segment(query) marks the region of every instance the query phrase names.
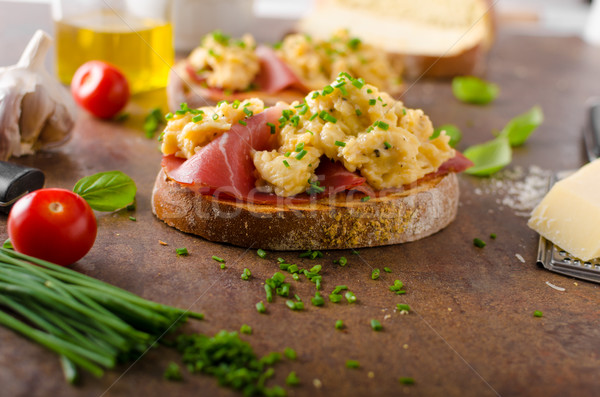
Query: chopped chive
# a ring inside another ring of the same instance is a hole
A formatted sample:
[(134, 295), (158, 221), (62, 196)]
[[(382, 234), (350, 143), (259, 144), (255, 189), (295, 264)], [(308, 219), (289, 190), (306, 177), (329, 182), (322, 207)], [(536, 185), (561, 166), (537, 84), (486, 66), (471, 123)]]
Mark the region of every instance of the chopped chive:
[(165, 115), (165, 120), (167, 120), (167, 121), (172, 119), (174, 117), (173, 113), (170, 112)]
[(349, 40), (348, 45), (351, 49), (356, 50), (359, 46), (361, 44), (361, 40), (358, 38), (353, 38)]
[(305, 144), (303, 143), (305, 142), (301, 142), (296, 145), (295, 150), (297, 152), (301, 152), (303, 149)]
[(313, 113), (309, 119), (309, 121), (313, 121), (318, 115), (318, 113)]
[(354, 369), (358, 369), (360, 366), (359, 362), (356, 360), (347, 360), (346, 363), (346, 367), (349, 368)]
[(300, 302), (302, 301), (300, 297), (298, 296), (300, 295), (294, 294), (295, 299)]
[(137, 221), (137, 219), (135, 217), (131, 216), (129, 216), (129, 220), (133, 221)]
[(410, 312), (410, 306), (407, 304), (400, 304), (400, 303), (396, 305), (397, 310), (399, 311), (403, 311)]
[(347, 291), (344, 295), (344, 296), (348, 302), (348, 303), (352, 303), (356, 302), (357, 298), (353, 292), (349, 291)]
[(535, 310), (533, 314), (534, 317), (543, 317), (543, 315), (542, 311), (536, 310)]
[(238, 123), (244, 126), (247, 126), (247, 122), (243, 120), (238, 120)]
[(212, 115), (212, 119), (216, 121), (219, 117), (217, 113), (215, 113)]
[(415, 380), (411, 377), (400, 377), (399, 380), (400, 383), (406, 385), (410, 385), (415, 384)]
[(240, 333), (247, 334), (249, 335), (252, 334), (252, 329), (249, 325), (245, 324), (243, 324), (240, 328)]
[(232, 108), (234, 109), (238, 109), (240, 104), (240, 101), (236, 99), (232, 103)]
[(300, 384), (300, 380), (297, 375), (294, 371), (291, 371), (286, 378), (286, 381), (285, 381), (288, 386), (296, 386)]
[(490, 236), (491, 239), (496, 239), (497, 235), (495, 233), (491, 233)]
[(324, 87), (322, 93), (320, 94), (324, 96), (333, 92), (334, 90), (334, 88), (330, 85), (328, 85)]
[(188, 256), (189, 254), (189, 253), (186, 247), (181, 247), (183, 248), (177, 248), (176, 251), (177, 256)]
[(301, 108), (298, 112), (299, 115), (303, 115), (306, 114), (309, 108), (307, 104), (305, 103), (304, 103)]
[(369, 88), (368, 90), (367, 88), (367, 93), (369, 94), (373, 93), (373, 90)]
[(474, 238), (473, 243), (476, 247), (481, 248), (485, 247), (486, 245), (486, 243), (482, 240), (478, 238)]
[(312, 298), (311, 299), (311, 303), (315, 306), (323, 306), (325, 302), (323, 298), (318, 291), (317, 291), (314, 297)]
[(320, 95), (318, 91), (314, 91), (311, 97), (313, 99), (317, 98)]
[(308, 152), (304, 149), (303, 149), (294, 157), (298, 160), (301, 160)]
[(267, 122), (266, 125), (270, 127), (270, 132), (271, 134), (275, 134), (276, 130), (275, 129), (275, 125), (273, 123), (269, 122)]
[(297, 311), (302, 310), (304, 309), (304, 305), (302, 301), (299, 301), (295, 302), (291, 300), (287, 300), (286, 302), (286, 306), (292, 310)]
[(291, 155), (291, 151), (290, 153), (289, 151), (284, 154), (285, 157), (289, 157)]
[(213, 254), (212, 259), (218, 262), (225, 263), (225, 260), (224, 259), (217, 256), (214, 256)]
[(371, 197), (369, 196), (365, 196), (361, 198), (361, 202), (365, 202), (369, 201)]
[(165, 370), (163, 374), (164, 379), (171, 381), (179, 381), (183, 380), (179, 365), (174, 362), (170, 362)]
[(292, 277), (295, 281), (299, 281), (299, 275), (296, 273), (294, 273), (293, 272)]
[(334, 123), (334, 125), (337, 121), (337, 119), (326, 111), (327, 110), (324, 110), (319, 113), (319, 117), (324, 121)]
[(392, 146), (389, 142), (385, 141), (384, 140), (384, 145), (386, 149), (390, 149)]
[(342, 297), (340, 294), (333, 294), (333, 293), (329, 295), (329, 300), (333, 303), (339, 303), (341, 301)]
[(340, 330), (344, 328), (344, 324), (342, 320), (337, 320), (335, 323), (335, 328), (336, 330)]
[(337, 294), (343, 290), (347, 290), (349, 288), (345, 285), (339, 285), (335, 287), (335, 288), (332, 292), (333, 294)]
[(256, 308), (259, 313), (264, 313), (266, 312), (266, 308), (263, 302), (261, 301), (256, 304)]
[(379, 279), (380, 275), (380, 270), (378, 269), (373, 269), (372, 272), (371, 277), (374, 281), (375, 280)]
[(340, 264), (338, 265), (344, 267), (347, 263), (347, 259), (343, 256), (341, 257), (337, 260), (337, 264)]
[(226, 265), (223, 263), (221, 263), (220, 266), (221, 269), (226, 269)]
[(337, 139), (334, 143), (336, 146), (345, 147), (346, 145), (346, 143), (345, 142), (337, 141)]
[(371, 324), (371, 328), (375, 331), (381, 331), (382, 329), (383, 328), (381, 324), (378, 320), (372, 319), (370, 323)]
[(265, 283), (264, 287), (266, 294), (266, 299), (269, 303), (273, 301), (273, 297), (272, 288), (270, 285), (266, 284)]
[(249, 269), (248, 268), (244, 268), (242, 275), (241, 274), (241, 279), (246, 281), (250, 279), (251, 275), (251, 273)]
[(290, 360), (296, 360), (297, 358), (297, 354), (295, 350), (291, 348), (287, 347), (284, 350), (284, 356)]
[(277, 295), (285, 297), (287, 297), (289, 296), (290, 288), (290, 284), (288, 283), (283, 283), (281, 286), (276, 289), (276, 291)]
[(201, 114), (199, 114), (195, 116), (190, 119), (195, 123), (200, 122), (198, 121), (202, 121), (203, 117), (203, 115)]
[(282, 270), (288, 270), (288, 269), (291, 265), (287, 263), (283, 262), (279, 264), (279, 268)]
[(393, 271), (388, 267), (384, 267), (384, 271), (388, 273), (390, 273)]
[(283, 160), (283, 163), (285, 167), (289, 168), (290, 166), (288, 162), (286, 161), (288, 160)]
[(360, 78), (352, 80), (352, 84), (357, 88), (360, 89), (364, 86), (365, 82), (362, 78)]
[(376, 104), (376, 99), (370, 99), (369, 101), (369, 105), (372, 106)]
[(299, 270), (297, 265), (295, 264), (293, 264), (289, 266), (287, 270), (289, 271), (287, 272), (293, 273), (297, 273)]
[(265, 259), (267, 255), (266, 251), (262, 250), (263, 249), (258, 249), (257, 251), (257, 255), (261, 258)]
[(253, 111), (252, 111), (246, 107), (245, 108), (246, 104), (243, 109), (243, 111), (247, 116), (248, 117), (254, 116), (253, 115)]
[(355, 112), (357, 116), (361, 116), (362, 115), (362, 111), (360, 109), (356, 109)]

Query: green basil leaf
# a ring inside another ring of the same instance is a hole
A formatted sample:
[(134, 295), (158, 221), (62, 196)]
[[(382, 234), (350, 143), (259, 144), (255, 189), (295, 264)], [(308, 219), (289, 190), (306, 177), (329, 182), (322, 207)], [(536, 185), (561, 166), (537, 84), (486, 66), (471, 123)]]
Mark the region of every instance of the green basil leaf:
[(462, 134), (458, 127), (454, 125), (450, 124), (446, 124), (434, 129), (434, 132), (429, 140), (437, 138), (440, 134), (442, 130), (445, 130), (447, 135), (450, 137), (449, 146), (454, 147), (459, 143), (462, 138)]
[(499, 135), (507, 137), (511, 146), (519, 146), (525, 143), (525, 142), (534, 130), (543, 122), (544, 116), (541, 107), (535, 106), (528, 111), (510, 120)]
[(125, 207), (134, 201), (136, 192), (136, 186), (134, 181), (128, 176), (120, 171), (110, 171), (99, 173), (83, 178), (77, 182), (73, 189), (73, 191), (83, 197), (94, 210), (101, 211), (114, 211)]
[(461, 101), (476, 104), (486, 104), (495, 100), (499, 93), (499, 87), (495, 84), (483, 80), (473, 76), (458, 76), (453, 78), (452, 83), (452, 90), (455, 97)]
[(510, 163), (512, 159), (512, 150), (507, 138), (502, 135), (492, 140), (478, 145), (472, 146), (466, 149), (463, 154), (473, 162), (474, 166), (463, 172), (468, 174), (480, 176), (488, 176), (498, 171)]
[(162, 124), (163, 116), (159, 108), (154, 108), (146, 117), (144, 123), (143, 128), (147, 138), (153, 138), (154, 135), (158, 128)]

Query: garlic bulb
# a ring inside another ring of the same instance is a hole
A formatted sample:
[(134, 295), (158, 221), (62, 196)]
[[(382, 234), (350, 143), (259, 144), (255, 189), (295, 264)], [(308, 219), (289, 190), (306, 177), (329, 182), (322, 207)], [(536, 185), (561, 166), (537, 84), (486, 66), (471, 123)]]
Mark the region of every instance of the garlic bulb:
[(10, 157), (31, 154), (43, 147), (62, 143), (67, 140), (74, 125), (75, 105), (68, 90), (44, 69), (45, 56), (53, 41), (47, 33), (38, 29), (28, 44), (16, 65), (0, 68), (0, 160), (6, 160)]

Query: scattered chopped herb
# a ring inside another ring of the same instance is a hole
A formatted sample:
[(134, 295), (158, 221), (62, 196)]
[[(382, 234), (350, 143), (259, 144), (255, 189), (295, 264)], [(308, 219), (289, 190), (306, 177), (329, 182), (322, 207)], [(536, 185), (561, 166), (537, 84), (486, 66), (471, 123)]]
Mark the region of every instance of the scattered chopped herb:
[(350, 303), (355, 303), (357, 299), (357, 298), (353, 292), (349, 291), (347, 291), (344, 295), (349, 304)]
[(319, 117), (324, 121), (334, 123), (334, 124), (337, 123), (337, 119), (326, 111), (327, 110), (324, 110), (319, 113)]
[(167, 121), (172, 119), (174, 117), (173, 113), (170, 112), (165, 115), (165, 120), (167, 120)]
[(403, 290), (404, 284), (399, 280), (395, 280), (393, 285), (389, 287), (390, 291), (394, 292), (397, 294), (404, 294), (406, 291)]
[(296, 386), (300, 384), (300, 381), (297, 375), (294, 371), (293, 372), (292, 370), (286, 378), (286, 384), (289, 386)]
[(135, 218), (137, 217), (130, 216), (129, 215), (129, 220), (134, 221), (138, 220)]
[(212, 259), (218, 262), (225, 263), (225, 260), (224, 259), (214, 255), (213, 254)]
[(357, 116), (361, 116), (362, 115), (362, 111), (361, 110), (357, 108), (355, 111), (355, 112)]
[(294, 302), (293, 300), (288, 300), (287, 299), (286, 304), (291, 310), (297, 311), (302, 310), (304, 309), (304, 305), (302, 301), (298, 301)]
[(291, 273), (297, 273), (299, 270), (297, 265), (295, 264), (293, 264), (289, 266), (287, 270)]
[(212, 119), (216, 121), (219, 117), (220, 116), (216, 113), (215, 112), (212, 116)]
[(543, 317), (543, 315), (542, 311), (536, 310), (535, 310), (533, 314), (534, 317)]
[[(309, 185), (310, 185), (308, 189), (306, 189), (306, 193), (311, 194), (318, 194), (324, 192), (325, 188), (320, 186), (320, 182), (318, 180), (313, 182), (309, 180)], [(307, 256), (313, 255), (312, 254), (312, 253), (308, 255)], [(312, 258), (310, 259), (314, 259), (316, 258)], [(314, 251), (317, 252), (319, 251)]]
[(341, 257), (335, 261), (333, 262), (336, 263), (340, 266), (344, 267), (347, 263), (347, 259), (343, 256)]
[(356, 369), (360, 367), (360, 365), (358, 361), (356, 360), (347, 360), (346, 362), (346, 366), (347, 368)]
[(415, 380), (411, 377), (400, 377), (399, 380), (400, 383), (406, 385), (410, 385), (415, 384)]
[[(378, 120), (372, 125), (386, 131), (389, 129), (389, 124), (386, 123), (380, 120)], [(389, 143), (385, 142), (385, 143), (384, 143), (387, 149), (388, 147), (388, 150), (391, 146)]]
[(329, 300), (333, 303), (339, 303), (341, 301), (342, 297), (340, 294), (333, 294), (333, 293), (329, 295)]
[(297, 358), (297, 354), (295, 350), (291, 348), (287, 347), (284, 350), (284, 356), (290, 360), (296, 360)]
[(335, 287), (335, 288), (332, 292), (333, 294), (337, 294), (342, 291), (345, 290), (346, 290), (349, 288), (345, 285), (339, 285)]
[(473, 243), (476, 247), (482, 248), (486, 246), (486, 243), (482, 240), (478, 238), (474, 238)]
[(295, 281), (299, 281), (299, 275), (297, 273), (293, 273), (292, 276), (292, 277)]
[(251, 273), (249, 269), (248, 268), (244, 268), (243, 273), (241, 275), (241, 279), (246, 281), (250, 279), (251, 275)]
[(269, 284), (265, 284), (264, 287), (266, 294), (266, 299), (269, 303), (273, 301), (273, 297), (272, 288)]
[(301, 160), (307, 153), (307, 151), (303, 149), (294, 157), (298, 160)]
[(249, 335), (252, 334), (252, 329), (249, 325), (245, 324), (243, 324), (240, 329), (240, 333), (247, 334)]
[(259, 313), (264, 313), (266, 312), (266, 308), (263, 302), (261, 301), (256, 304), (256, 308)]
[(226, 269), (226, 265), (223, 263), (220, 264), (220, 269)]
[(335, 328), (336, 330), (340, 330), (344, 328), (345, 327), (343, 321), (341, 320), (337, 320), (335, 323)]
[(376, 99), (369, 99), (369, 105), (372, 106), (376, 104)]
[(384, 145), (386, 149), (390, 149), (392, 146), (389, 142), (385, 141), (384, 140)]
[(285, 297), (288, 297), (290, 292), (290, 284), (288, 283), (282, 283), (281, 286), (276, 288), (276, 291), (277, 295)]
[(181, 247), (183, 248), (177, 248), (176, 251), (177, 256), (188, 256), (189, 254), (189, 253), (186, 247)]
[(365, 82), (362, 78), (360, 78), (352, 80), (352, 84), (357, 88), (360, 89), (364, 86)]
[(373, 90), (369, 88), (368, 90), (367, 88), (367, 93), (369, 94), (373, 93)]
[(181, 373), (179, 365), (173, 362), (170, 362), (165, 370), (163, 374), (164, 379), (172, 381), (179, 381), (183, 380), (183, 377)]
[(163, 115), (160, 111), (160, 108), (154, 108), (148, 114), (144, 120), (144, 130), (147, 138), (153, 138), (154, 134), (158, 128), (161, 124), (163, 119)]
[(316, 295), (312, 298), (311, 299), (311, 303), (315, 306), (323, 306), (325, 302), (325, 301), (318, 291), (314, 294)]
[(491, 233), (490, 236), (491, 239), (496, 239), (497, 235), (495, 233)]
[(314, 115), (313, 113), (309, 119), (309, 121), (313, 121), (318, 115), (318, 113), (314, 113)]
[(271, 134), (275, 134), (276, 130), (275, 129), (275, 125), (273, 123), (269, 122), (267, 122), (266, 125), (270, 127), (270, 132)]
[(337, 139), (334, 143), (336, 146), (345, 147), (346, 145), (346, 143), (345, 142), (337, 141)]
[(378, 269), (373, 269), (372, 272), (371, 277), (374, 281), (375, 280), (379, 279), (380, 275), (380, 270)]
[(383, 270), (388, 273), (390, 273), (393, 271), (388, 267), (384, 267), (384, 268)]
[(396, 305), (397, 310), (399, 311), (403, 311), (410, 312), (410, 306), (407, 304), (400, 304), (400, 303)]
[(244, 126), (247, 126), (247, 122), (244, 120), (238, 120), (238, 123)]
[(288, 160), (283, 160), (283, 163), (286, 168), (289, 168), (290, 166), (288, 162), (286, 161)]
[(261, 258), (265, 259), (267, 255), (266, 251), (262, 250), (263, 249), (258, 249), (257, 251), (257, 255)]
[(326, 85), (328, 86), (325, 86), (321, 94), (321, 95), (325, 96), (333, 92), (334, 90), (334, 88), (330, 85)]
[(370, 200), (372, 198), (369, 196), (365, 196), (361, 198), (361, 202), (366, 202)]
[(355, 50), (360, 46), (361, 42), (362, 41), (358, 38), (353, 38), (349, 40), (348, 45), (351, 49)]
[(371, 328), (375, 331), (381, 331), (383, 327), (382, 327), (381, 323), (377, 320), (376, 319), (372, 319), (370, 323), (371, 324)]

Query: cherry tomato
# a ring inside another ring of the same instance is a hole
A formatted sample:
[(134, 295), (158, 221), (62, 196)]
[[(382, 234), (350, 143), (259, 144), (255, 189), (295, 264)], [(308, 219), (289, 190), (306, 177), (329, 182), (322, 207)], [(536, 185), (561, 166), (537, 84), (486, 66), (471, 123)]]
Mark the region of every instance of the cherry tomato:
[(123, 73), (113, 65), (100, 61), (89, 61), (80, 66), (75, 73), (71, 82), (71, 91), (74, 98), (79, 105), (97, 117), (102, 118), (111, 118), (124, 108), (128, 101), (130, 96), (130, 92), (128, 83)]
[(19, 252), (62, 265), (69, 265), (81, 259), (92, 247), (96, 238), (97, 228), (96, 218), (89, 204), (80, 196), (68, 190), (52, 188), (47, 188), (34, 191), (26, 195), (15, 203), (9, 214), (7, 226), (9, 237), (15, 249)]

